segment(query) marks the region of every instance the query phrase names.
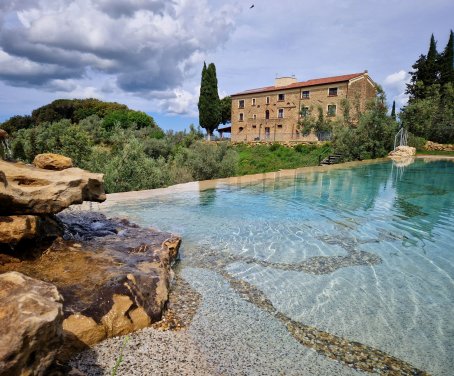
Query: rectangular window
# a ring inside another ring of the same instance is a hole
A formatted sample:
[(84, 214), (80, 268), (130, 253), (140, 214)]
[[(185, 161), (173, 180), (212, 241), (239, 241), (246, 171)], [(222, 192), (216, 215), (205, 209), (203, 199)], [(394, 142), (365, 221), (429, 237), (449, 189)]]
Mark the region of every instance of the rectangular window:
[(282, 119), (283, 117), (284, 119), (284, 109), (278, 109), (278, 118)]
[(331, 117), (336, 116), (336, 105), (328, 105), (328, 111), (327, 116)]
[(282, 94), (278, 94), (278, 101), (284, 101), (285, 99), (285, 94), (281, 93)]
[(238, 100), (238, 108), (242, 109), (243, 108), (244, 108), (245, 101), (243, 100)]
[(270, 104), (270, 98), (268, 95), (266, 98), (266, 104)]
[(252, 98), (252, 106), (255, 106), (256, 104), (256, 98)]
[(338, 88), (336, 87), (334, 88), (329, 88), (329, 96), (337, 96), (338, 94)]
[(300, 113), (301, 117), (304, 117), (305, 118), (309, 116), (309, 107), (301, 107), (301, 111)]
[(278, 129), (282, 129), (283, 126), (280, 124), (278, 125), (277, 126)]
[(309, 99), (310, 97), (310, 91), (302, 91), (301, 96), (302, 99)]
[(239, 115), (239, 121), (243, 121), (244, 119), (244, 115), (245, 114), (241, 113)]
[(255, 129), (256, 129), (256, 125), (253, 125), (252, 128)]

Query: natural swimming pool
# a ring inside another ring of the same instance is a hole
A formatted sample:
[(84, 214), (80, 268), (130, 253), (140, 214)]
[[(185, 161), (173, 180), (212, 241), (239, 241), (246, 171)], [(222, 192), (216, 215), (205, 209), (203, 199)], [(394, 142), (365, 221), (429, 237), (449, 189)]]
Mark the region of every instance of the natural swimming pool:
[[(236, 183), (219, 183), (212, 189), (171, 190), (144, 200), (121, 202), (106, 209), (110, 215), (126, 216), (138, 223), (181, 234), (183, 238), (181, 273), (196, 289), (209, 289), (211, 305), (222, 305), (226, 282), (239, 295), (269, 315), (280, 325), (286, 328), (301, 345), (322, 354), (328, 365), (332, 359), (340, 360), (338, 373), (349, 374), (352, 366), (360, 371), (392, 372), (394, 367), (412, 372), (412, 368), (436, 375), (450, 375), (454, 366), (454, 163), (450, 161), (418, 161), (404, 168), (397, 167), (390, 162), (363, 164), (349, 168), (297, 171), (293, 175), (277, 173), (264, 179), (237, 179)], [(271, 341), (272, 335), (258, 335), (251, 341), (249, 334), (235, 331), (231, 321), (226, 331), (232, 330), (239, 341), (247, 342), (249, 351), (266, 351), (253, 341)], [(211, 307), (226, 323), (234, 314), (242, 321), (242, 311), (225, 304), (222, 310)], [(212, 336), (218, 341), (229, 340), (207, 331), (205, 338)], [(287, 366), (281, 358), (277, 370)], [(210, 307), (204, 307), (204, 315), (210, 316)]]

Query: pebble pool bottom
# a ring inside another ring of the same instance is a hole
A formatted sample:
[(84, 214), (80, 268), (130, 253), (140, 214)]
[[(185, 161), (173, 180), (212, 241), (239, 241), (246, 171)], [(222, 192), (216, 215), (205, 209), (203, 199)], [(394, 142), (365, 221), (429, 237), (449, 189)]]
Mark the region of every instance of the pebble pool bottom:
[(151, 226), (183, 236), (182, 259), (183, 279), (185, 267), (204, 267), (196, 261), (214, 254), (220, 262), (223, 273), (260, 291), (280, 313), (294, 321), (381, 351), (433, 375), (450, 375), (454, 367), (454, 162), (447, 160), (429, 161), (418, 160), (407, 167), (398, 167), (391, 162), (377, 163), (324, 171), (295, 172), (293, 177), (281, 177), (277, 172), (274, 178), (234, 184), (219, 183), (215, 189), (165, 193), (150, 199), (119, 203), (106, 209), (108, 215), (125, 216), (143, 226)]

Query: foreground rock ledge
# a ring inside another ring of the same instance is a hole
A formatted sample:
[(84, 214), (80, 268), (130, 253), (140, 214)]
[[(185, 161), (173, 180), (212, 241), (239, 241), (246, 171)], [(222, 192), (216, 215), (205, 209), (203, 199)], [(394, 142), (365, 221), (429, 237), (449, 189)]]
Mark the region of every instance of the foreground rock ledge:
[(27, 375), (46, 375), (46, 371), (54, 361), (63, 340), (62, 322), (63, 318), (62, 309), (62, 298), (56, 287), (51, 284), (36, 280), (16, 272), (0, 274), (0, 376)]
[(45, 170), (21, 163), (13, 163), (0, 160), (0, 198), (1, 216), (32, 214), (55, 214), (74, 204), (79, 204), (85, 201), (103, 202), (106, 198), (104, 190), (103, 175), (86, 172), (78, 168), (69, 168), (62, 171), (55, 171)]
[(168, 299), (172, 263), (177, 256), (181, 239), (170, 234), (142, 228), (125, 220), (115, 219), (106, 219), (101, 213), (79, 212), (77, 214), (63, 213), (58, 216), (68, 230), (63, 238), (59, 238), (36, 259), (11, 258), (0, 266), (0, 273), (14, 270), (34, 278), (53, 283), (63, 296), (65, 346), (58, 357), (64, 361), (71, 355), (108, 337), (123, 335), (148, 326), (160, 319)]

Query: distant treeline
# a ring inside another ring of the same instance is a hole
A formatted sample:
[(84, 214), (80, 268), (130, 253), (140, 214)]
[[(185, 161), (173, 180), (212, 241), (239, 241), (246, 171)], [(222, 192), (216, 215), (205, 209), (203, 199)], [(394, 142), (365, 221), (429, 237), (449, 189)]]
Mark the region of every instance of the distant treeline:
[(147, 127), (157, 127), (153, 118), (143, 112), (131, 110), (125, 105), (112, 102), (104, 102), (97, 99), (58, 99), (49, 104), (33, 110), (31, 115), (21, 116), (14, 116), (0, 125), (0, 127), (9, 133), (13, 133), (21, 129), (25, 129), (45, 123), (50, 123), (57, 122), (64, 119), (76, 124), (90, 116), (95, 115), (103, 120), (106, 128), (111, 128), (116, 124), (126, 127), (131, 123), (135, 123), (138, 128)]
[(429, 140), (444, 143), (454, 143), (454, 35), (451, 30), (447, 45), (441, 53), (437, 51), (437, 42), (432, 34), (427, 55), (422, 54), (412, 67), (411, 80), (407, 87), (406, 93), (410, 95), (408, 105), (404, 107), (400, 115), (401, 124), (416, 136)]

